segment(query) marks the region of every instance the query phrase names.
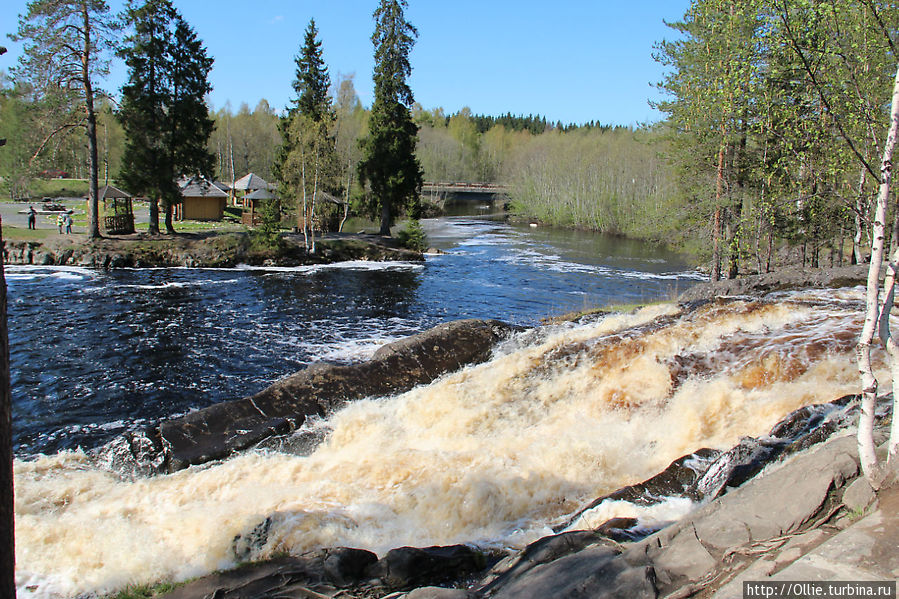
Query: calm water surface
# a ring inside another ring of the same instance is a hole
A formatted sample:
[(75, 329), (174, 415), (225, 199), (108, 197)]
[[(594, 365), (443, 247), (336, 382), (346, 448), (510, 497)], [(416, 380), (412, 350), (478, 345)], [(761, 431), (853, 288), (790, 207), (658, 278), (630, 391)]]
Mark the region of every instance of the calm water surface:
[(157, 269), (98, 271), (78, 268), (14, 267), (7, 268), (13, 395), (14, 447), (19, 456), (99, 445), (120, 432), (223, 400), (246, 396), (318, 359), (346, 363), (368, 358), (380, 345), (449, 320), (474, 317), (500, 319), (520, 324), (533, 324), (545, 316), (613, 302), (629, 302), (668, 298), (702, 278), (674, 254), (637, 242), (582, 233), (514, 225), (479, 217), (455, 217), (423, 221), (432, 246), (448, 252), (421, 263), (358, 263), (288, 269)]

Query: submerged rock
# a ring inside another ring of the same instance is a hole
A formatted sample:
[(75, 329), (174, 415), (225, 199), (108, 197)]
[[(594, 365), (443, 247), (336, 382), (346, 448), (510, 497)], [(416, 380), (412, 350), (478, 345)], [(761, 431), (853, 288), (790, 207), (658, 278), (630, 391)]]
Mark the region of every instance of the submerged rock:
[(278, 382), (251, 397), (219, 403), (162, 423), (158, 428), (142, 435), (140, 442), (118, 439), (100, 450), (103, 460), (119, 466), (119, 470), (147, 471), (173, 471), (225, 457), (236, 451), (244, 450), (268, 438), (289, 433), (301, 425), (311, 415), (324, 416), (347, 401), (401, 393), (468, 365), (486, 361), (495, 345), (516, 328), (496, 320), (462, 320), (439, 325), (422, 333), (384, 346), (377, 351), (371, 360), (352, 365), (317, 363)]

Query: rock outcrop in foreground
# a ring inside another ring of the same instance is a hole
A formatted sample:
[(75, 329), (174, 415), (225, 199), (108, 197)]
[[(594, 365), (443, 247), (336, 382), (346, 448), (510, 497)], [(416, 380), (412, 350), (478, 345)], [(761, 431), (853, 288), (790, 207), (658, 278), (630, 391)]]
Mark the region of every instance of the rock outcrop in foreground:
[(303, 424), (308, 415), (324, 416), (347, 401), (397, 394), (468, 365), (485, 361), (498, 341), (510, 333), (515, 328), (499, 321), (471, 319), (445, 323), (419, 334), (381, 347), (370, 360), (358, 364), (344, 365), (317, 363), (278, 382), (250, 397), (219, 403), (175, 419), (162, 422), (157, 428), (143, 433), (126, 433), (101, 449), (99, 458), (118, 471), (130, 471), (143, 473), (170, 472), (224, 457), (257, 444), (269, 438), (290, 433)]
[[(654, 478), (597, 500), (624, 498), (642, 506), (669, 496), (692, 497), (702, 505), (687, 517), (650, 535), (631, 520), (618, 518), (593, 529), (568, 531), (542, 539), (502, 559), (464, 546), (394, 549), (380, 559), (366, 551), (343, 548), (317, 551), (297, 557), (287, 557), (196, 580), (166, 595), (170, 599), (285, 597), (384, 597), (416, 599), (498, 599), (687, 597), (742, 598), (742, 581), (825, 580), (895, 580), (899, 575), (899, 487), (875, 493), (860, 475), (855, 439), (843, 428), (857, 416), (853, 397), (838, 402), (799, 409), (760, 439), (746, 439), (727, 453), (704, 450), (678, 460)], [(767, 464), (766, 472), (753, 478)]]

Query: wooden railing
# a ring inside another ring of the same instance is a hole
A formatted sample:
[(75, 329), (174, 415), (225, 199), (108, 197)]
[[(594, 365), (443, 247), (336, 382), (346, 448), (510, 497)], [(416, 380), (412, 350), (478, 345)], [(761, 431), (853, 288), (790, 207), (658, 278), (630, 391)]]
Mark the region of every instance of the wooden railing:
[(134, 219), (133, 214), (119, 214), (119, 215), (104, 216), (104, 226), (107, 234), (130, 234), (135, 232)]

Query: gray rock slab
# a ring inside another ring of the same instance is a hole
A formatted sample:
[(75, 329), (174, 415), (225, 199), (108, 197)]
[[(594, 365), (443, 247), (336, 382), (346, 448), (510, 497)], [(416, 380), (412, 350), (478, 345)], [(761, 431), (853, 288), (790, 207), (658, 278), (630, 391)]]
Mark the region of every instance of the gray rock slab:
[(849, 485), (844, 491), (842, 498), (843, 505), (849, 510), (860, 512), (866, 509), (876, 498), (874, 490), (864, 477), (859, 477)]
[(654, 567), (660, 592), (667, 594), (687, 584), (694, 583), (715, 567), (709, 560), (719, 562), (728, 550), (795, 532), (815, 517), (827, 500), (829, 491), (839, 488), (858, 471), (855, 438), (841, 437), (830, 441), (813, 451), (801, 454), (749, 484), (734, 490), (701, 508), (679, 523), (631, 546), (624, 554), (624, 559), (632, 566), (646, 565)]
[(435, 587), (424, 587), (414, 590), (404, 595), (404, 599), (471, 599), (476, 596), (470, 591), (463, 589)]

